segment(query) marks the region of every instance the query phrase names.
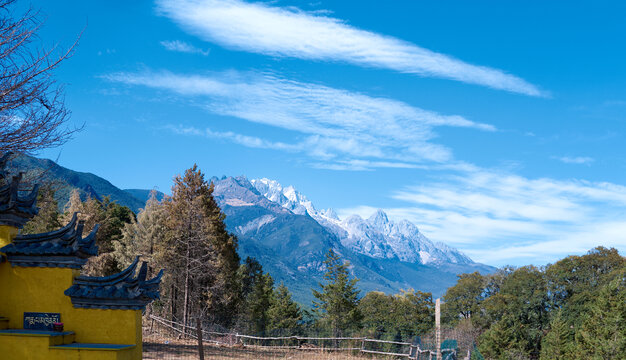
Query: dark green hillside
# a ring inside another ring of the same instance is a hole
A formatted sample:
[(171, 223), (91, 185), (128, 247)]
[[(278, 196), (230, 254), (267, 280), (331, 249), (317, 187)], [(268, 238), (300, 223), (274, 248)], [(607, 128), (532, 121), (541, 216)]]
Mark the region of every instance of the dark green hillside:
[(116, 187), (108, 181), (94, 174), (70, 170), (57, 164), (53, 160), (35, 158), (34, 157), (22, 155), (12, 160), (11, 164), (11, 168), (16, 169), (25, 173), (27, 177), (35, 177), (39, 183), (51, 182), (56, 192), (56, 198), (61, 209), (68, 202), (70, 193), (74, 189), (78, 189), (83, 200), (89, 197), (101, 199), (106, 196), (108, 196), (119, 204), (128, 207), (136, 213), (140, 208), (144, 206), (145, 202), (135, 197), (130, 193)]

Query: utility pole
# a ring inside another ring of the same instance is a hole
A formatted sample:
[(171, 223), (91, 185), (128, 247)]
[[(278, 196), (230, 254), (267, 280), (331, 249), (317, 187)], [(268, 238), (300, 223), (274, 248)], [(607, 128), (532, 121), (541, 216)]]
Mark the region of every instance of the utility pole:
[(435, 318), (436, 326), (436, 358), (437, 360), (441, 360), (442, 359), (441, 346), (441, 333), (440, 304), (440, 300), (438, 297), (436, 300)]

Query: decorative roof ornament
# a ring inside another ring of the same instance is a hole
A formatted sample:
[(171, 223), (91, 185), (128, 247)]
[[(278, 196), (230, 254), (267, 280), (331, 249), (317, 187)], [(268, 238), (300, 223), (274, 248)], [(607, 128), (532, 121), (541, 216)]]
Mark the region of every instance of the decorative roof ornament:
[(24, 235), (19, 235), (13, 239), (13, 243), (0, 248), (0, 252), (4, 253), (12, 266), (33, 267), (55, 267), (79, 269), (86, 263), (88, 258), (98, 254), (98, 248), (95, 244), (98, 225), (96, 225), (91, 233), (84, 238), (82, 236), (84, 225), (84, 221), (77, 221), (77, 213), (74, 213), (72, 218), (68, 224), (62, 228), (58, 230), (40, 234)]
[(35, 185), (31, 191), (24, 196), (20, 196), (19, 184), (20, 184), (23, 173), (13, 176), (10, 180), (5, 168), (8, 161), (12, 153), (7, 151), (0, 159), (0, 225), (5, 225), (20, 228), (39, 212), (36, 207), (36, 203), (38, 191), (38, 185)]
[(162, 269), (155, 278), (146, 281), (147, 271), (147, 263), (143, 261), (137, 276), (135, 276), (137, 266), (139, 262), (139, 256), (134, 261), (128, 268), (117, 274), (105, 277), (80, 276), (75, 278), (74, 284), (63, 293), (70, 297), (74, 307), (79, 308), (104, 309), (121, 309), (142, 310), (152, 301), (160, 298), (159, 290), (159, 286), (163, 273)]

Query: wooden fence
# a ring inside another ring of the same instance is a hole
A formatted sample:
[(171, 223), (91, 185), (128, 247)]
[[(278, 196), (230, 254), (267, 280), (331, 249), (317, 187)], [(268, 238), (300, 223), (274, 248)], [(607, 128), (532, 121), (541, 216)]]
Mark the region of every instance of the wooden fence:
[[(201, 339), (199, 346), (203, 343), (223, 344), (232, 346), (238, 344), (251, 348), (312, 350), (325, 351), (351, 351), (369, 354), (408, 358), (409, 359), (435, 359), (438, 351), (434, 350), (423, 349), (418, 345), (406, 342), (372, 339), (360, 337), (309, 337), (299, 336), (277, 337), (264, 337), (230, 333), (200, 330), (196, 327), (189, 326), (152, 315), (148, 316), (152, 321), (152, 326), (156, 323), (181, 335), (196, 339)], [(375, 350), (371, 344), (391, 345), (398, 352)], [(456, 358), (456, 349), (441, 349), (443, 359), (448, 358)], [(311, 341), (334, 345), (328, 346), (320, 346), (310, 345)], [(339, 346), (339, 344), (346, 344), (346, 346)]]

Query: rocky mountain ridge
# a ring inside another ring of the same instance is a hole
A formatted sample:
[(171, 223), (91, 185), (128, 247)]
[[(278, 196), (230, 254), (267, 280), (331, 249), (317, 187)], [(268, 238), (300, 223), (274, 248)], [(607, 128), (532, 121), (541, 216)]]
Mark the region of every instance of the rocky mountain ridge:
[(284, 187), (275, 180), (263, 178), (250, 180), (251, 184), (266, 198), (297, 214), (303, 215), (307, 214), (332, 233), (339, 239), (342, 245), (356, 252), (376, 258), (393, 259), (410, 263), (431, 264), (442, 263), (469, 264), (474, 263), (471, 259), (456, 249), (441, 243), (433, 243), (421, 233), (416, 225), (407, 220), (396, 222), (389, 220), (387, 214), (380, 209), (366, 220), (357, 215), (350, 216), (341, 221), (333, 209), (318, 211), (311, 201), (292, 186)]

